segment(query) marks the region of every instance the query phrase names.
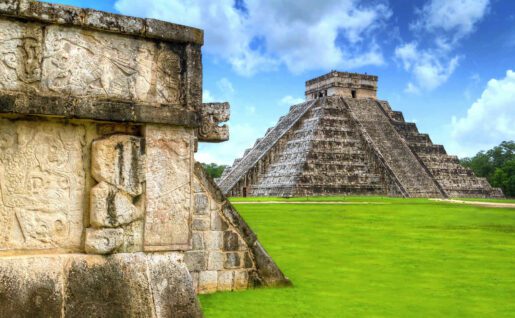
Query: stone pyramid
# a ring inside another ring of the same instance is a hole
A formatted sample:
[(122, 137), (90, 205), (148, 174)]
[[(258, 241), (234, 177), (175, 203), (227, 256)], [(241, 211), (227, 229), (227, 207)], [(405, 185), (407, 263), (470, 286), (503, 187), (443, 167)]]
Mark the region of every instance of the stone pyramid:
[(476, 177), (471, 170), (460, 165), (458, 158), (447, 154), (443, 146), (433, 144), (428, 135), (420, 133), (415, 124), (406, 122), (401, 112), (393, 111), (388, 102), (376, 100), (377, 76), (338, 72), (333, 72), (306, 82), (306, 102), (291, 107), (289, 113), (281, 118), (275, 127), (269, 129), (263, 138), (257, 140), (254, 146), (224, 172), (218, 183), (223, 192), (232, 196), (281, 196), (286, 197), (324, 195), (384, 195), (406, 197), (503, 197), (501, 190), (492, 188), (485, 179)]

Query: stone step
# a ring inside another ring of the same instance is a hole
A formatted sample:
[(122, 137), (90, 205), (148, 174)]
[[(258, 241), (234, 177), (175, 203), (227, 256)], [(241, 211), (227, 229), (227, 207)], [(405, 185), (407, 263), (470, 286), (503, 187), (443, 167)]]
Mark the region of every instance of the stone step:
[[(426, 171), (424, 166), (420, 163), (407, 144), (397, 131), (396, 127), (391, 124), (389, 118), (383, 111), (380, 105), (375, 100), (361, 99), (344, 99), (358, 122), (362, 125), (369, 137), (370, 137), (375, 148), (382, 156), (385, 160), (387, 165), (410, 196), (415, 197), (422, 196), (439, 197), (443, 196), (432, 176)], [(412, 132), (416, 130), (416, 126), (402, 123), (406, 130)]]

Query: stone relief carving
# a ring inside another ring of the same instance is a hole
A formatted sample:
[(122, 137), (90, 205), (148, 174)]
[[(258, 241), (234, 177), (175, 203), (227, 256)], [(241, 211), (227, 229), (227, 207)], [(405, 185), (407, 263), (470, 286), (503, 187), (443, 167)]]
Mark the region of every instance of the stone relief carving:
[(29, 86), (41, 91), (47, 91), (53, 93), (63, 93), (81, 96), (94, 96), (126, 99), (167, 104), (179, 104), (181, 74), (181, 63), (179, 55), (164, 45), (159, 45), (154, 42), (92, 31), (87, 31), (59, 26), (49, 26), (43, 31), (42, 25), (32, 24), (18, 24), (5, 20), (0, 22), (0, 89), (22, 90)]
[(144, 247), (146, 251), (168, 250), (189, 249), (191, 236), (190, 224), (191, 220), (191, 189), (193, 161), (193, 137), (191, 131), (180, 128), (164, 127), (149, 125), (145, 130), (147, 159), (146, 168), (146, 214)]
[(180, 90), (179, 74), (181, 73), (180, 66), (180, 61), (178, 55), (168, 49), (161, 47), (158, 54), (157, 67), (158, 70), (157, 75), (157, 102), (161, 103), (178, 102)]
[(86, 32), (75, 29), (52, 26), (46, 31), (45, 52), (45, 58), (43, 62), (43, 75), (47, 89), (56, 92), (64, 92), (79, 95), (100, 95), (114, 97), (127, 97), (131, 99), (146, 100), (152, 84), (151, 76), (153, 57), (156, 48), (153, 42), (142, 41), (94, 32)]
[(202, 123), (200, 128), (198, 130), (198, 135), (199, 141), (212, 142), (218, 142), (227, 141), (229, 138), (229, 129), (227, 125), (219, 126), (220, 124), (229, 120), (230, 116), (230, 107), (228, 103), (204, 103), (200, 109)]
[(143, 138), (129, 135), (118, 134), (96, 140), (92, 143), (92, 176), (99, 183), (90, 191), (90, 223), (92, 227), (88, 228), (86, 232), (85, 249), (88, 254), (109, 254), (115, 252), (130, 252), (142, 250), (142, 240), (144, 207), (142, 206), (143, 184), (145, 178), (143, 171), (145, 159)]
[(41, 47), (42, 37), (42, 30), (37, 25), (31, 24), (27, 24), (22, 26), (13, 22), (5, 21), (0, 21), (0, 88), (9, 89), (18, 89), (36, 82), (39, 82), (41, 78), (41, 69), (42, 51)]
[(142, 138), (128, 135), (113, 135), (107, 138), (95, 140), (92, 145), (92, 176), (99, 182), (103, 181), (133, 196), (137, 196), (143, 193), (142, 183), (144, 179), (143, 168), (144, 161), (143, 152), (144, 147)]
[(83, 148), (85, 141), (85, 132), (83, 127), (50, 123), (16, 122), (0, 120), (0, 234), (0, 249), (38, 249), (61, 248), (79, 248), (82, 231), (82, 219), (83, 195), (85, 183), (85, 172), (82, 164)]

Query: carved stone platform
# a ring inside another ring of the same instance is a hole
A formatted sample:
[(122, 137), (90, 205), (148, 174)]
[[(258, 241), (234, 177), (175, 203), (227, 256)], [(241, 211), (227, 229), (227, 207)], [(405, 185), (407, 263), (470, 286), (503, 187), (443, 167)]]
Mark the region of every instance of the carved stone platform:
[(239, 290), (260, 285), (289, 285), (288, 281), (265, 251), (254, 234), (195, 161), (194, 154), (198, 141), (220, 142), (228, 139), (228, 127), (219, 125), (229, 119), (229, 105), (225, 103), (202, 104), (202, 72), (201, 49), (203, 34), (201, 30), (153, 20), (120, 16), (97, 11), (24, 0), (0, 0), (0, 316), (21, 317), (197, 317), (201, 314), (195, 294), (227, 290)]

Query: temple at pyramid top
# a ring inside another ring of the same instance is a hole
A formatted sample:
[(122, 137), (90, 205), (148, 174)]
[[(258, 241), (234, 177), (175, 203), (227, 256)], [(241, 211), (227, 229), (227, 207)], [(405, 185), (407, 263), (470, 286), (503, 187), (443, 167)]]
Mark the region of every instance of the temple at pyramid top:
[(329, 73), (310, 80), (306, 81), (306, 90), (305, 92), (306, 100), (311, 100), (322, 97), (329, 96), (338, 96), (352, 98), (376, 98), (378, 77), (373, 75), (344, 72), (332, 71)]

